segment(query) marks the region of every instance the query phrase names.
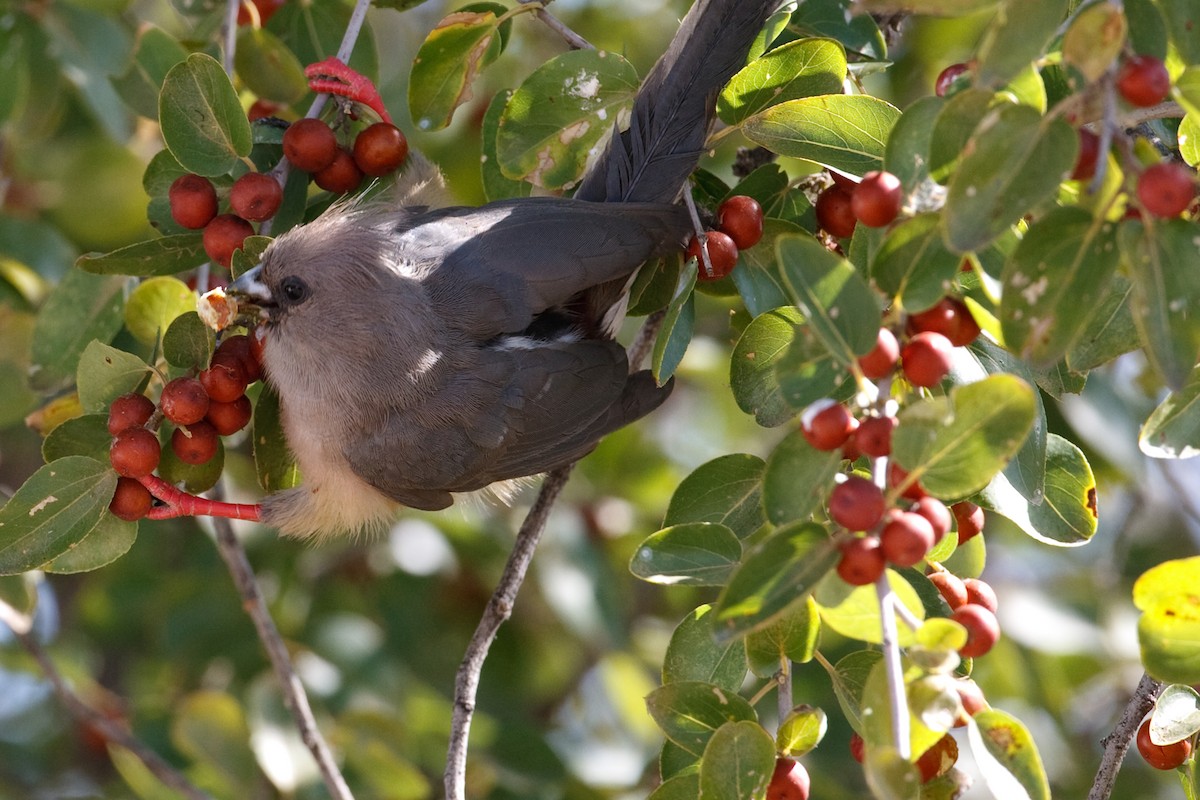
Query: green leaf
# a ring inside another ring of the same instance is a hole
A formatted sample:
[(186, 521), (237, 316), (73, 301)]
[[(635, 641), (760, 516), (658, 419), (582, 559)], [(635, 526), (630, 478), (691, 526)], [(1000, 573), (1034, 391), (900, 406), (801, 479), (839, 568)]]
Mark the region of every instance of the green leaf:
[[(740, 410), (753, 415), (760, 426), (771, 427), (782, 424), (792, 418), (796, 412), (784, 395), (775, 369), (787, 354), (804, 320), (798, 309), (788, 306), (769, 311), (756, 317), (744, 331), (736, 344), (731, 358), (730, 387)], [(818, 357), (823, 356), (829, 383), (842, 377), (843, 371), (832, 365), (823, 347), (819, 347)]]
[(868, 58), (883, 60), (887, 57), (887, 44), (878, 26), (870, 15), (855, 13), (851, 3), (846, 0), (805, 0), (791, 14), (790, 27), (806, 34), (832, 38), (842, 43), (848, 50), (856, 52)]
[(945, 101), (935, 119), (933, 128), (929, 135), (929, 174), (936, 182), (945, 183), (962, 157), (968, 142), (979, 124), (991, 109), (1009, 104), (1004, 94), (998, 94), (982, 89), (971, 88), (958, 92)]
[(219, 439), (216, 453), (212, 459), (202, 464), (189, 464), (180, 460), (170, 445), (170, 436), (165, 425), (159, 436), (163, 443), (161, 459), (157, 471), (160, 477), (168, 483), (180, 485), (188, 492), (198, 494), (213, 488), (221, 477), (224, 469), (225, 450), (223, 441)]
[(661, 385), (672, 376), (682, 360), (693, 335), (695, 320), (694, 293), (698, 273), (693, 260), (689, 260), (680, 274), (674, 295), (668, 307), (651, 355), (651, 367), (655, 378)]
[(649, 582), (667, 585), (723, 585), (741, 557), (742, 547), (736, 535), (725, 525), (707, 522), (695, 522), (668, 527), (653, 534), (642, 542), (631, 560), (630, 571), (636, 576)]
[(906, 108), (893, 127), (888, 137), (883, 168), (897, 177), (909, 192), (919, 186), (930, 174), (930, 152), (933, 142), (933, 134), (935, 123), (947, 102), (944, 98), (929, 96), (918, 99)]
[[(729, 275), (739, 293), (748, 312), (757, 317), (767, 312), (788, 304), (775, 258), (775, 243), (781, 236), (801, 233), (802, 228), (793, 222), (768, 217), (764, 221), (763, 239), (754, 247), (739, 253), (738, 267)], [(778, 213), (785, 213), (782, 201), (776, 203)], [(790, 192), (790, 194), (802, 197), (802, 193)], [(770, 213), (764, 203), (764, 213)]]
[(666, 780), (651, 793), (646, 800), (696, 800), (700, 795), (699, 770), (674, 776)]
[(1195, 168), (1200, 164), (1200, 112), (1190, 112), (1183, 118), (1178, 131), (1178, 139), (1181, 156), (1187, 164)]
[(196, 294), (181, 281), (172, 277), (155, 277), (143, 281), (137, 285), (127, 300), (124, 313), (125, 325), (134, 336), (145, 344), (155, 345), (172, 322), (182, 314), (194, 311), (196, 304)]
[(74, 375), (81, 355), (93, 340), (109, 342), (121, 328), (124, 280), (115, 278), (99, 278), (71, 269), (63, 278), (45, 302), (37, 315), (32, 342), (32, 366), (30, 372), (30, 382), (34, 388), (47, 391), (62, 388)]
[(793, 711), (780, 723), (776, 736), (776, 746), (779, 753), (792, 758), (799, 758), (814, 749), (823, 738), (827, 728), (827, 719), (825, 713), (819, 708), (802, 707)]
[(260, 776), (250, 745), (250, 732), (241, 706), (233, 696), (219, 691), (204, 691), (191, 694), (181, 702), (171, 723), (171, 743), (190, 759), (207, 767), (206, 774), (213, 776), (226, 787), (236, 792), (238, 788), (252, 785)]
[(630, 297), (629, 316), (645, 316), (667, 307), (672, 299), (681, 274), (682, 262), (680, 256), (671, 256), (643, 265), (637, 272), (629, 293)]
[(1061, 207), (1051, 211), (1031, 226), (1005, 265), (1002, 275), (1003, 290), (1000, 315), (1005, 343), (1015, 353), (1040, 365), (1049, 365), (1061, 359), (1075, 344), (1106, 294), (1110, 279), (1120, 263), (1115, 226), (1076, 207)]
[(1177, 390), (1170, 393), (1154, 411), (1142, 426), (1139, 436), (1139, 448), (1147, 455), (1157, 458), (1190, 458), (1200, 454), (1200, 409), (1196, 406), (1200, 398), (1200, 366), (1193, 369), (1186, 383)]
[(767, 624), (795, 603), (800, 602), (819, 580), (833, 568), (841, 555), (823, 527), (814, 523), (797, 523), (779, 529), (760, 542), (747, 553), (717, 601), (715, 627), (718, 636), (725, 640), (740, 636)]
[(717, 98), (717, 113), (721, 120), (730, 125), (737, 125), (753, 115), (773, 105), (799, 98), (839, 93), (847, 73), (846, 55), (841, 45), (834, 40), (812, 38), (793, 41), (771, 50), (736, 73)]
[[(882, 641), (882, 629), (878, 598), (875, 585), (851, 586), (835, 574), (831, 574), (817, 585), (814, 598), (819, 606), (822, 624), (848, 638), (879, 645)], [(894, 570), (887, 570), (888, 582), (897, 600), (905, 606), (917, 619), (924, 619), (924, 606), (915, 589)], [(905, 647), (913, 642), (914, 632), (905, 625), (898, 625), (899, 645)]]
[(1093, 309), (1084, 328), (1080, 333), (1073, 348), (1067, 355), (1066, 361), (1070, 369), (1077, 372), (1084, 372), (1107, 363), (1120, 355), (1138, 349), (1141, 345), (1131, 306), (1132, 283), (1119, 273), (1112, 276), (1108, 290)]
[[(960, 17), (989, 9), (997, 4), (997, 0), (905, 0), (902, 5), (905, 10), (915, 14), (925, 14), (939, 16)], [(875, 9), (882, 11), (894, 11), (897, 5), (896, 0), (864, 0), (858, 6), (864, 11), (869, 11)]]
[[(498, 128), (501, 116), (513, 92), (507, 90), (498, 92), (493, 97), (482, 120), (481, 137), (481, 178), (485, 196), (488, 201), (529, 196), (533, 187), (528, 182), (512, 180), (503, 174), (499, 164), (497, 149)], [(644, 268), (642, 272), (650, 272)]]
[(793, 235), (780, 238), (776, 245), (777, 256), (782, 268), (788, 294), (801, 310), (815, 333), (838, 363), (847, 366), (874, 348), (877, 339), (880, 309), (877, 296), (849, 262), (829, 251), (812, 237)]
[(972, 751), (983, 775), (985, 783), (994, 796), (1015, 799), (1026, 797), (1030, 800), (1050, 800), (1050, 791), (1047, 776), (1035, 743), (1027, 728), (1013, 716), (996, 709), (985, 709), (976, 713), (968, 724), (968, 735)]
[(740, 538), (744, 539), (759, 529), (766, 520), (762, 505), (762, 485), (765, 462), (757, 456), (745, 454), (731, 454), (719, 457), (700, 466), (683, 480), (673, 494), (663, 523), (664, 527), (688, 523), (718, 523), (727, 527)]
[(693, 755), (701, 757), (713, 733), (727, 722), (756, 721), (756, 714), (747, 701), (737, 694), (708, 683), (696, 681), (686, 681), (668, 684), (650, 693), (646, 699), (647, 708), (651, 716), (671, 741)]
[(637, 72), (625, 59), (615, 53), (592, 50), (578, 50), (565, 53), (549, 61), (530, 75), (512, 95), (500, 119), (497, 140), (497, 155), (502, 171), (510, 178), (527, 180), (535, 186), (550, 189), (563, 188), (579, 180), (590, 152), (611, 129), (617, 117), (629, 107), (638, 84)]
[(726, 722), (712, 736), (705, 748), (700, 767), (700, 797), (720, 798), (724, 800), (754, 800), (762, 796), (772, 776), (775, 762), (775, 747), (771, 737), (757, 721)]
[(685, 681), (704, 681), (731, 692), (739, 691), (746, 677), (747, 661), (745, 648), (740, 641), (718, 645), (714, 637), (712, 606), (705, 604), (690, 612), (675, 629), (665, 654), (662, 669), (662, 684), (667, 684)]
[(71, 574), (95, 570), (114, 562), (130, 550), (137, 539), (138, 523), (123, 520), (109, 514), (103, 516), (94, 528), (79, 542), (40, 568), (45, 571), (60, 574)]
[(838, 472), (842, 460), (840, 452), (818, 451), (806, 441), (800, 431), (794, 431), (782, 440), (768, 458), (763, 484), (763, 504), (768, 520), (777, 525), (804, 520), (821, 507), (831, 487), (834, 475)]
[(266, 29), (249, 26), (243, 26), (238, 29), (234, 64), (238, 77), (258, 97), (288, 106), (301, 100), (308, 91), (308, 84), (302, 63), (280, 38)]
[(849, 654), (840, 659), (831, 670), (827, 667), (835, 693), (844, 714), (851, 727), (861, 733), (864, 728), (863, 718), (864, 714), (862, 699), (864, 688), (871, 674), (877, 665), (881, 663), (883, 656), (878, 650), (860, 650)]
[(300, 482), (300, 475), (295, 461), (288, 447), (280, 416), (279, 398), (272, 387), (265, 385), (255, 404), (253, 423), (253, 452), (259, 484), (265, 492), (269, 493), (296, 487)]
[(1075, 66), (1089, 83), (1098, 80), (1116, 60), (1126, 42), (1127, 23), (1125, 14), (1120, 6), (1110, 2), (1098, 2), (1081, 10), (1075, 16), (1063, 37), (1062, 48), (1064, 62)]
[(958, 274), (963, 257), (948, 250), (943, 242), (939, 214), (927, 213), (905, 220), (889, 229), (886, 237), (871, 263), (871, 276), (881, 290), (899, 298), (906, 311), (917, 312), (929, 308), (945, 296), (947, 288)]
[(1174, 684), (1166, 687), (1156, 701), (1154, 711), (1151, 717), (1149, 733), (1152, 742), (1159, 745), (1169, 745), (1191, 737), (1200, 730), (1200, 696), (1192, 686)]
[(1200, 582), (1200, 556), (1164, 562), (1143, 573), (1133, 585), (1133, 604), (1143, 613), (1137, 626), (1143, 666), (1150, 675), (1163, 682), (1192, 684), (1200, 682), (1200, 599), (1194, 589)]
[(159, 120), (165, 145), (184, 169), (201, 175), (214, 176), (229, 172), (240, 159), (249, 155), (252, 144), (250, 126), (233, 86), (218, 61), (203, 53), (194, 53), (167, 73), (159, 100)]
[(803, 603), (798, 603), (771, 623), (748, 634), (745, 640), (745, 649), (750, 669), (760, 677), (769, 677), (780, 671), (784, 658), (799, 663), (806, 663), (814, 657), (820, 632), (819, 609), (810, 595)]
[(488, 11), (457, 11), (444, 18), (430, 32), (421, 46), (414, 61), (409, 83), (408, 102), (414, 124), (421, 130), (439, 130), (449, 125), (454, 112), (459, 106), (472, 98), (471, 86), (481, 68), (489, 62), (489, 54), (499, 23), (496, 13)]
[(1165, 19), (1158, 3), (1153, 0), (1125, 0), (1122, 4), (1128, 32), (1128, 42), (1132, 51), (1139, 54), (1150, 55), (1165, 61), (1168, 53), (1168, 33)]
[(1034, 109), (1027, 106), (1005, 105), (988, 113), (973, 133), (964, 155), (949, 185), (945, 208), (946, 240), (951, 249), (964, 253), (980, 249), (999, 236), (1033, 207), (1053, 196), (1073, 167), (1078, 152), (1078, 136), (1073, 128), (1060, 117), (1044, 118)]
[(1200, 0), (1171, 0), (1173, 1), (1158, 4), (1166, 18), (1167, 28), (1171, 35), (1171, 40), (1184, 63), (1194, 65), (1200, 63), (1200, 37), (1196, 36), (1196, 24), (1200, 17)]
[(744, 135), (756, 143), (780, 155), (806, 159), (849, 174), (860, 175), (872, 170), (881, 169), (888, 135), (901, 112), (885, 101), (868, 95), (848, 95), (832, 94), (794, 100), (773, 106), (746, 120), (742, 125)]
[(175, 318), (170, 324), (163, 337), (163, 356), (170, 365), (183, 369), (204, 368), (210, 363), (215, 343), (214, 333), (200, 318), (196, 311), (190, 310)]
[(14, 574), (37, 568), (71, 548), (93, 530), (106, 513), (115, 489), (117, 476), (106, 463), (80, 456), (68, 456), (38, 469), (17, 491), (0, 510), (0, 574)]
[(141, 358), (132, 354), (94, 340), (88, 345), (78, 362), (77, 383), (80, 403), (86, 413), (107, 413), (108, 407), (115, 398), (123, 394), (139, 390), (143, 387), (151, 369)]
[(196, 232), (169, 235), (123, 247), (105, 254), (89, 253), (79, 257), (75, 265), (86, 272), (102, 275), (130, 275), (135, 276), (172, 275), (200, 265), (208, 260), (202, 244), (202, 233)]
[[(891, 750), (894, 746), (892, 722), (892, 707), (886, 663), (877, 663), (872, 669), (864, 684), (861, 699), (863, 711), (863, 727), (861, 734), (867, 745), (867, 757), (868, 763), (883, 752)], [(909, 731), (909, 750), (913, 757), (918, 757), (943, 738), (945, 730), (931, 728), (924, 723), (921, 712), (920, 680), (913, 681), (911, 674), (905, 684), (906, 701), (903, 710), (908, 713)], [(947, 684), (951, 679), (947, 676), (931, 676)], [(951, 696), (951, 700), (957, 704), (957, 697)]]
[(30, 93), (31, 59), (28, 52), (32, 43), (28, 41), (21, 25), (7, 25), (4, 30), (0, 30), (0, 73), (6, 77), (0, 84), (0, 124), (14, 119), (25, 112)]
[(1190, 374), (1200, 352), (1200, 272), (1194, 269), (1197, 227), (1180, 218), (1157, 223), (1149, 230), (1138, 221), (1126, 220), (1120, 227), (1120, 242), (1133, 282), (1132, 296), (1134, 317), (1149, 361), (1172, 389), (1181, 389)]
[(107, 428), (107, 414), (98, 413), (85, 415), (66, 420), (54, 428), (46, 437), (42, 444), (42, 455), (46, 463), (69, 456), (85, 456), (100, 461), (107, 459), (112, 437)]
[(1042, 56), (1053, 38), (1068, 9), (1068, 0), (1004, 0), (994, 20), (988, 28), (980, 45), (976, 75), (977, 85), (990, 88), (1002, 86)]
[(1195, 115), (1200, 114), (1200, 65), (1186, 67), (1174, 80), (1174, 86), (1179, 99), (1187, 112), (1187, 116), (1195, 117)]
[(951, 391), (952, 417), (947, 423), (943, 416), (946, 410), (938, 400), (912, 404), (901, 413), (899, 425), (893, 435), (893, 455), (897, 462), (932, 495), (949, 499), (967, 497), (984, 488), (1018, 450), (1032, 427), (1036, 414), (1036, 394), (1029, 385), (1015, 376), (999, 374), (965, 386), (957, 387)]
[(143, 23), (138, 31), (130, 64), (120, 76), (111, 78), (112, 84), (123, 101), (138, 114), (153, 119), (157, 119), (159, 94), (165, 77), (171, 68), (185, 59), (189, 53), (176, 38), (153, 24)]

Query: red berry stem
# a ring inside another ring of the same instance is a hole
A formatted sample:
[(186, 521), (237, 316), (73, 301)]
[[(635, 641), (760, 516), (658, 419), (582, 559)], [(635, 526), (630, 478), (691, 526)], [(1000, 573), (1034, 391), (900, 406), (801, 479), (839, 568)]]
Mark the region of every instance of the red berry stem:
[(153, 508), (146, 516), (149, 519), (161, 520), (187, 516), (209, 516), (252, 521), (259, 521), (261, 517), (261, 507), (257, 504), (240, 504), (216, 501), (190, 494), (179, 489), (154, 475), (137, 478), (153, 495), (166, 505)]

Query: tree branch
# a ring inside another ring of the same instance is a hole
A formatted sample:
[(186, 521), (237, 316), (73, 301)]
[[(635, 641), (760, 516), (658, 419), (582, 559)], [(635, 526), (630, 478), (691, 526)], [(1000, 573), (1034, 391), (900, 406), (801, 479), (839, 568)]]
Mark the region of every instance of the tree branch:
[(226, 518), (215, 517), (214, 522), (218, 551), (226, 564), (242, 599), (244, 608), (252, 620), (280, 684), (284, 703), (294, 720), (303, 742), (315, 759), (327, 789), (335, 800), (353, 800), (353, 796), (333, 757), (332, 753), (317, 725), (304, 688), (294, 668), (282, 638), (272, 619), (257, 585), (254, 574), (245, 551)]
[(1144, 673), (1133, 695), (1127, 704), (1114, 730), (1102, 740), (1105, 751), (1087, 800), (1106, 800), (1110, 797), (1122, 762), (1143, 719), (1153, 706), (1165, 685)]
[(551, 0), (517, 0), (523, 4), (536, 3), (542, 6), (535, 11), (536, 17), (562, 38), (573, 49), (595, 49), (593, 45), (577, 33), (568, 27), (560, 20), (548, 12), (544, 7)]
[(210, 796), (193, 785), (185, 776), (116, 722), (81, 699), (70, 687), (32, 631), (32, 618), (0, 600), (0, 623), (8, 625), (17, 640), (36, 662), (66, 709), (74, 718), (98, 731), (105, 740), (116, 744), (133, 753), (160, 782), (191, 800), (211, 800)]

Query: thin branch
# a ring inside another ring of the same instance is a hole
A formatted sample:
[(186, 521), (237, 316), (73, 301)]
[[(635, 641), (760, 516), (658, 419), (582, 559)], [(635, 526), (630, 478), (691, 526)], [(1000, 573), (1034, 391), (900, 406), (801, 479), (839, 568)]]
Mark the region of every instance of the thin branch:
[(468, 740), (481, 673), (489, 650), (501, 626), (511, 615), (516, 596), (523, 581), (552, 506), (565, 485), (574, 464), (555, 469), (546, 475), (535, 502), (522, 524), (498, 585), (488, 603), (478, 626), (469, 643), (456, 676), (453, 718), (444, 779), (447, 800), (465, 800), (465, 783)]
[(593, 45), (577, 33), (568, 27), (560, 20), (544, 9), (549, 0), (517, 0), (523, 4), (535, 3), (543, 7), (538, 8), (535, 13), (540, 20), (556, 33), (573, 49), (579, 50), (584, 49), (595, 49)]
[(211, 800), (210, 796), (193, 785), (185, 776), (116, 722), (81, 699), (70, 687), (32, 631), (32, 618), (0, 600), (0, 622), (8, 626), (19, 643), (35, 660), (67, 711), (79, 721), (95, 729), (108, 741), (116, 744), (133, 753), (162, 784), (178, 792), (190, 800)]
[(891, 589), (886, 571), (875, 584), (881, 618), (882, 644), (891, 715), (893, 743), (900, 757), (907, 761), (911, 755), (909, 721), (909, 712), (905, 690), (895, 612), (895, 608), (899, 603)]
[(1105, 751), (1087, 800), (1106, 800), (1110, 797), (1122, 762), (1143, 719), (1153, 706), (1164, 685), (1144, 673), (1133, 695), (1127, 704), (1114, 730), (1102, 740)]
[(225, 44), (224, 49), (223, 66), (225, 73), (232, 78), (234, 71), (234, 61), (238, 26), (237, 19), (239, 10), (242, 0), (227, 0), (224, 27)]
[(793, 686), (792, 661), (784, 655), (781, 659), (781, 667), (776, 677), (778, 686), (777, 699), (777, 707), (778, 721), (781, 726), (794, 707), (794, 695)]
[(215, 517), (214, 522), (218, 550), (228, 568), (243, 602), (243, 607), (252, 620), (280, 684), (284, 703), (291, 714), (304, 743), (315, 759), (327, 789), (335, 800), (353, 800), (353, 796), (333, 757), (330, 749), (318, 728), (304, 688), (294, 668), (282, 638), (271, 617), (260, 591), (245, 551), (226, 518)]

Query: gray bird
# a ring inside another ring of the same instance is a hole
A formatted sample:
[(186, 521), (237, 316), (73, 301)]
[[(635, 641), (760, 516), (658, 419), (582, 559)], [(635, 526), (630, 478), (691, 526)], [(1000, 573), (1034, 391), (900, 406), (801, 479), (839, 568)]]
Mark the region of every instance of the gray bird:
[(313, 222), (283, 234), (265, 251), (261, 263), (227, 288), (240, 303), (259, 307), (267, 322), (264, 368), (280, 398), (285, 436), (301, 470), (303, 485), (265, 497), (261, 519), (289, 535), (312, 536), (370, 529), (392, 520), (399, 505), (434, 511), (451, 505), (455, 495), (567, 465), (591, 451), (603, 436), (653, 411), (671, 392), (644, 371), (630, 374), (625, 352), (612, 338), (630, 277), (646, 260), (679, 248), (691, 229), (688, 213), (675, 201), (703, 151), (719, 90), (744, 65), (748, 49), (780, 0), (698, 0), (637, 94), (628, 130), (614, 136), (572, 198), (526, 198), (495, 202), (477, 208), (417, 206), (440, 179), (419, 157), (405, 177), (411, 185), (401, 202), (337, 205)]

